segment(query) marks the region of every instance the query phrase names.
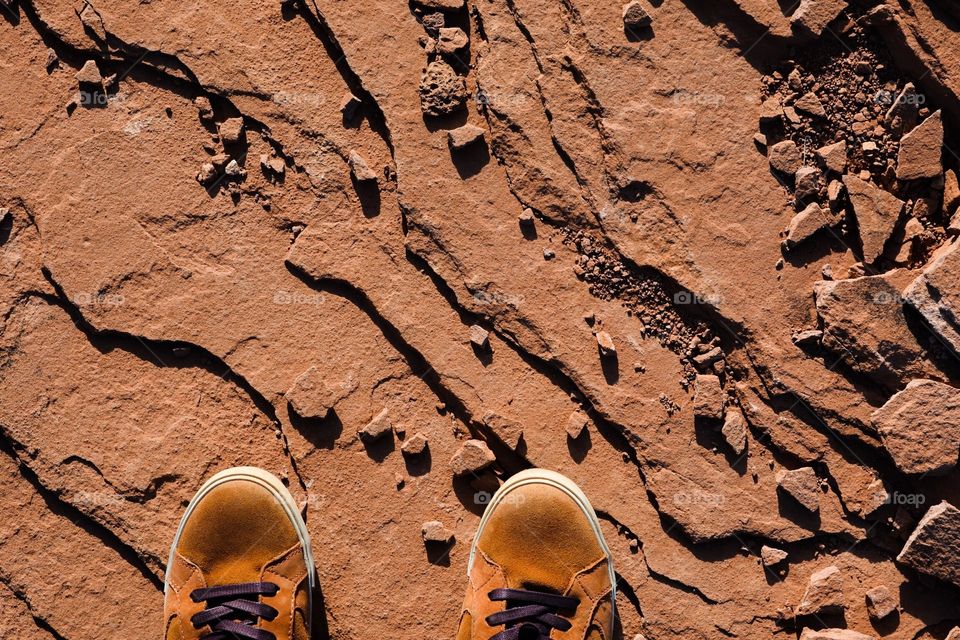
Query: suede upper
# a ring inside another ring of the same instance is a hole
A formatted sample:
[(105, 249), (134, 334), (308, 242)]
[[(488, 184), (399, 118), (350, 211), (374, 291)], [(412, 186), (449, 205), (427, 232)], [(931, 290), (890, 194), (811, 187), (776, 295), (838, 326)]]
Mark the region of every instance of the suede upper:
[(281, 588), (275, 596), (260, 596), (259, 601), (277, 610), (279, 614), (271, 621), (259, 620), (258, 627), (274, 634), (278, 640), (308, 640), (309, 600), (308, 569), (296, 530), (283, 506), (271, 492), (257, 483), (239, 478), (218, 485), (201, 498), (185, 523), (167, 577), (168, 588), (165, 599), (166, 640), (194, 640), (209, 632), (209, 628), (194, 629), (190, 619), (205, 608), (205, 602), (194, 603), (189, 594), (196, 589), (237, 583), (270, 582)]
[(568, 631), (552, 630), (551, 638), (566, 640), (604, 640), (612, 637), (612, 586), (609, 575), (609, 561), (588, 517), (567, 493), (548, 484), (534, 483), (517, 486), (494, 506), (479, 537), (475, 540), (476, 550), (456, 640), (487, 640), (505, 629), (501, 626), (489, 626), (486, 621), (488, 615), (505, 609), (504, 601), (490, 601), (489, 592), (501, 588), (537, 590), (577, 597), (581, 601), (575, 612), (566, 616), (573, 624)]

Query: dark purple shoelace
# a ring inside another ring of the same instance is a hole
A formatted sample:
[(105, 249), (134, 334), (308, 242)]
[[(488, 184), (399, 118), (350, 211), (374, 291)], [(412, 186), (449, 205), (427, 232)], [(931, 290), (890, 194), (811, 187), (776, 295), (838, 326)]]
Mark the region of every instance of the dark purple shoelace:
[(535, 591), (518, 589), (496, 589), (487, 594), (491, 601), (506, 601), (506, 610), (489, 615), (486, 619), (487, 624), (491, 626), (505, 625), (505, 630), (494, 635), (490, 640), (548, 640), (552, 630), (568, 631), (573, 624), (557, 612), (573, 613), (579, 605), (579, 599), (571, 597)]
[(279, 592), (279, 587), (275, 584), (267, 582), (251, 582), (196, 589), (189, 594), (193, 602), (206, 602), (206, 609), (190, 618), (195, 629), (209, 625), (211, 632), (201, 636), (201, 640), (276, 640), (273, 634), (252, 626), (261, 618), (268, 621), (273, 620), (278, 614), (277, 610), (258, 601), (261, 595), (272, 596)]

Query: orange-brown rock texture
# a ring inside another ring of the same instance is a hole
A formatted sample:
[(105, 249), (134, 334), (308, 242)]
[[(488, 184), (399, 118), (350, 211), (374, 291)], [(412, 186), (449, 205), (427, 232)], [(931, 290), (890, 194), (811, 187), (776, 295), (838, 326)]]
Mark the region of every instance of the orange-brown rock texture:
[(92, 640), (160, 636), (164, 561), (182, 509), (205, 478), (229, 465), (258, 465), (278, 475), (301, 502), (314, 543), (322, 594), (318, 639), (453, 637), (460, 608), (470, 541), (489, 496), (511, 474), (534, 465), (562, 472), (581, 485), (597, 509), (618, 570), (620, 634), (627, 639), (881, 638), (943, 640), (960, 624), (960, 252), (960, 9), (954, 0), (635, 0), (624, 5), (596, 0), (235, 0), (0, 0), (0, 510), (0, 638)]

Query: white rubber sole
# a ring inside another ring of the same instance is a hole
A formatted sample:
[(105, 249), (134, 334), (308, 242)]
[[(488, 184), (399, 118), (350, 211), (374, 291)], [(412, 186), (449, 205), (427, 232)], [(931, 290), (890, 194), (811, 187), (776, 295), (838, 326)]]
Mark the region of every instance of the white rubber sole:
[[(180, 522), (170, 550), (167, 567), (172, 566), (175, 552), (186, 523), (198, 503), (214, 488), (231, 481), (241, 480), (255, 483), (270, 492), (281, 505), (293, 524), (304, 553), (304, 558), (308, 568), (309, 604), (312, 613), (313, 599), (313, 592), (316, 585), (315, 567), (309, 533), (294, 499), (287, 488), (272, 474), (257, 467), (235, 467), (218, 472), (205, 482), (189, 503)], [(165, 571), (164, 594), (166, 595), (168, 587)], [(308, 619), (307, 626), (311, 625)]]
[(612, 610), (611, 626), (615, 624), (616, 614), (616, 590), (617, 582), (612, 555), (604, 539), (596, 513), (583, 491), (572, 481), (561, 474), (548, 470), (536, 468), (519, 472), (506, 481), (497, 491), (491, 499), (485, 510), (473, 539), (468, 560), (467, 573), (469, 577), (476, 555), (477, 543), (495, 507), (506, 498), (511, 491), (523, 486), (533, 484), (544, 484), (557, 489), (568, 495), (582, 511), (591, 525), (597, 540), (603, 550), (607, 560), (610, 581), (612, 586), (611, 596)]

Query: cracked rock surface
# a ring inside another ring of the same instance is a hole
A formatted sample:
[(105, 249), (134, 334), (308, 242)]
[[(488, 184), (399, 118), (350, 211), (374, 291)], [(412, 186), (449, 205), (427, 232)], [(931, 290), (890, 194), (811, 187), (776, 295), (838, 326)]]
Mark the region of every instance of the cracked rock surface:
[[(326, 635), (336, 638), (453, 636), (458, 621), (470, 541), (490, 496), (510, 474), (533, 465), (560, 471), (581, 485), (597, 510), (618, 571), (619, 633), (626, 638), (944, 638), (960, 619), (957, 414), (960, 268), (955, 270), (960, 124), (960, 12), (948, 0), (772, 3), (753, 0), (636, 2), (642, 26), (617, 3), (582, 0), (233, 2), (62, 0), (0, 2), (0, 483), (0, 637), (94, 639), (160, 634), (164, 561), (182, 509), (205, 478), (230, 465), (258, 465), (280, 476), (303, 507), (316, 549)], [(897, 596), (878, 617), (876, 585)]]

